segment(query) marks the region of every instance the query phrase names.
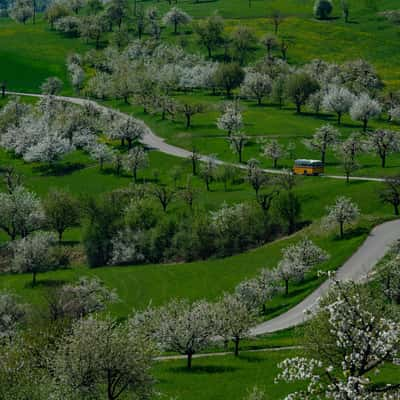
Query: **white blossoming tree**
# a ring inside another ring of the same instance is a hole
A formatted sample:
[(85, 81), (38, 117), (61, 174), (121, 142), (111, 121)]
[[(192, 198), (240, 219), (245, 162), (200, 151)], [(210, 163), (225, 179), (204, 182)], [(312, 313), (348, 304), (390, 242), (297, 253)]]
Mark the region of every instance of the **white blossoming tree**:
[(181, 25), (185, 25), (191, 22), (192, 19), (187, 13), (176, 7), (173, 7), (165, 14), (162, 20), (165, 25), (172, 25), (174, 28), (174, 33), (177, 34), (178, 32), (178, 26)]
[(329, 258), (327, 253), (307, 238), (304, 239), (293, 245), (286, 247), (283, 251), (283, 257), (275, 271), (277, 276), (285, 282), (285, 294), (288, 295), (289, 291), (289, 282), (292, 280), (303, 280), (306, 272), (314, 266), (323, 262)]
[(12, 269), (17, 272), (22, 273), (32, 273), (32, 286), (36, 285), (36, 277), (38, 273), (48, 271), (55, 268), (57, 266), (53, 251), (53, 245), (57, 242), (55, 235), (45, 232), (37, 232), (21, 239), (13, 243), (12, 249), (13, 249)]
[(373, 372), (379, 374), (379, 367), (386, 362), (398, 362), (400, 345), (400, 325), (398, 321), (385, 317), (382, 306), (371, 300), (373, 295), (365, 289), (353, 283), (341, 284), (336, 282), (328, 298), (322, 302), (320, 311), (314, 319), (306, 329), (306, 351), (307, 357), (297, 357), (283, 361), (278, 367), (282, 370), (276, 380), (288, 382), (305, 381), (307, 384), (304, 390), (289, 394), (286, 399), (293, 399), (309, 400), (317, 398), (336, 400), (340, 399), (357, 400), (394, 399), (400, 395), (398, 380), (384, 385), (374, 384), (371, 378)]
[(321, 161), (325, 164), (327, 150), (335, 145), (339, 142), (341, 135), (339, 131), (330, 124), (326, 124), (317, 129), (315, 133), (311, 139), (305, 139), (304, 144), (310, 149), (319, 151), (321, 155)]
[(240, 93), (242, 97), (253, 99), (253, 98), (257, 100), (258, 105), (261, 105), (264, 98), (270, 95), (272, 90), (272, 82), (270, 78), (267, 74), (263, 74), (259, 72), (247, 72), (244, 80), (240, 88)]
[(256, 315), (254, 311), (250, 311), (246, 305), (237, 295), (226, 293), (218, 302), (216, 305), (216, 333), (222, 337), (226, 343), (231, 339), (234, 343), (234, 355), (239, 356), (239, 349), (240, 341), (249, 335), (251, 326), (256, 322)]
[(339, 196), (335, 201), (333, 205), (327, 207), (328, 214), (323, 221), (323, 224), (327, 227), (334, 225), (339, 225), (340, 238), (344, 238), (344, 225), (352, 223), (357, 220), (360, 214), (360, 211), (357, 205), (350, 198), (343, 196)]
[(160, 309), (160, 321), (158, 334), (159, 340), (167, 350), (171, 350), (187, 356), (187, 367), (190, 369), (192, 365), (192, 356), (209, 344), (211, 339), (215, 334), (215, 323), (214, 312), (210, 304), (202, 300), (196, 302), (191, 304), (186, 300), (173, 300), (165, 306)]
[(125, 140), (128, 144), (128, 149), (130, 150), (133, 144), (140, 141), (146, 133), (146, 127), (143, 123), (132, 118), (123, 118), (115, 123), (114, 126), (109, 133), (109, 137), (114, 140), (116, 139), (121, 140), (121, 144), (124, 145)]
[(350, 114), (351, 118), (355, 121), (361, 121), (363, 124), (363, 131), (366, 132), (368, 127), (368, 123), (370, 119), (380, 115), (382, 110), (381, 106), (378, 101), (374, 100), (368, 94), (364, 93), (354, 100), (353, 104), (350, 109)]
[(242, 163), (243, 159), (243, 151), (246, 144), (248, 140), (248, 138), (244, 133), (240, 132), (233, 132), (230, 136), (229, 134), (228, 140), (230, 144), (231, 149), (236, 155), (237, 153), (239, 163)]
[(28, 149), (27, 151), (23, 156), (24, 160), (28, 162), (41, 162), (46, 163), (50, 166), (56, 161), (66, 154), (72, 151), (74, 147), (70, 145), (69, 141), (63, 138), (57, 133), (49, 133), (42, 137), (41, 137), (38, 143)]
[(112, 161), (114, 156), (114, 152), (110, 147), (103, 143), (95, 143), (90, 149), (89, 153), (91, 158), (99, 163), (99, 167), (101, 171), (102, 169), (103, 171), (104, 163), (110, 162)]
[(128, 153), (124, 160), (123, 165), (124, 169), (132, 173), (135, 184), (138, 180), (137, 175), (138, 171), (147, 167), (149, 162), (147, 152), (140, 146), (134, 146)]
[(81, 277), (77, 282), (64, 285), (49, 295), (47, 299), (50, 315), (53, 321), (63, 318), (79, 319), (93, 313), (103, 311), (109, 303), (116, 303), (119, 299), (115, 289), (109, 289), (96, 277), (91, 278), (85, 277)]
[(273, 168), (277, 168), (277, 164), (279, 159), (284, 157), (285, 155), (285, 149), (281, 146), (277, 140), (273, 139), (266, 141), (262, 144), (262, 154), (273, 161)]
[(368, 133), (368, 137), (366, 145), (369, 150), (372, 151), (378, 155), (381, 161), (382, 168), (386, 168), (386, 161), (389, 154), (400, 152), (400, 133), (396, 131), (381, 129), (379, 129)]
[(341, 123), (341, 119), (343, 114), (347, 113), (350, 109), (356, 97), (347, 89), (343, 87), (331, 86), (323, 98), (322, 105), (323, 109), (330, 112), (335, 112), (337, 115), (337, 120), (339, 126)]
[(18, 236), (25, 237), (30, 233), (41, 228), (45, 220), (45, 216), (40, 199), (32, 192), (21, 186), (18, 186), (12, 189), (11, 193), (0, 193), (0, 228), (14, 241)]
[(80, 319), (74, 323), (71, 333), (61, 340), (51, 362), (54, 379), (54, 398), (58, 399), (97, 398), (106, 398), (110, 400), (115, 400), (123, 396), (138, 398), (149, 398), (153, 393), (154, 378), (150, 375), (154, 356), (154, 345), (136, 330), (130, 329), (126, 323), (118, 323), (110, 317), (99, 319), (91, 317), (87, 319)]
[(218, 118), (217, 123), (217, 127), (222, 130), (226, 131), (229, 137), (233, 132), (239, 132), (243, 126), (243, 120), (239, 105), (237, 101), (226, 104), (224, 108), (223, 114)]

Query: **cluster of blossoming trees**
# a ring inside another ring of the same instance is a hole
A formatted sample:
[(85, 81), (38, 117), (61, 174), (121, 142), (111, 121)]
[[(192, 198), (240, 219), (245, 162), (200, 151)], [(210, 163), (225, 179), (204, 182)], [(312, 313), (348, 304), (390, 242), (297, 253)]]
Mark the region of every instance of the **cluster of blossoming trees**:
[[(151, 370), (156, 356), (163, 351), (172, 351), (187, 356), (187, 368), (191, 368), (193, 355), (205, 349), (213, 342), (221, 340), (227, 345), (230, 340), (234, 342), (234, 353), (238, 356), (240, 340), (247, 337), (266, 303), (282, 289), (275, 272), (263, 269), (255, 279), (239, 284), (234, 293), (225, 293), (215, 304), (200, 300), (193, 302), (174, 299), (160, 308), (149, 307), (141, 312), (134, 311), (126, 321), (118, 321), (108, 316), (102, 317), (95, 315), (111, 303), (119, 301), (117, 294), (107, 288), (96, 278), (81, 278), (76, 284), (66, 284), (46, 294), (46, 312), (41, 312), (42, 324), (31, 323), (27, 317), (33, 311), (21, 303), (18, 297), (7, 291), (0, 292), (0, 397), (9, 399), (41, 398), (70, 399), (83, 397), (116, 399), (123, 395), (149, 396), (154, 394), (154, 380)], [(334, 282), (332, 291), (321, 302), (319, 310), (306, 327), (304, 355), (285, 360), (279, 366), (281, 370), (276, 381), (293, 382), (299, 380), (307, 382), (303, 390), (289, 395), (287, 399), (312, 399), (316, 397), (331, 399), (396, 399), (400, 389), (398, 382), (376, 385), (371, 377), (372, 372), (379, 373), (379, 368), (388, 363), (399, 363), (400, 325), (398, 314), (400, 292), (399, 247), (396, 243), (375, 278), (376, 285), (367, 286), (351, 283)], [(296, 263), (298, 273), (326, 259), (328, 254), (307, 239), (284, 249), (282, 263)], [(253, 390), (258, 394), (260, 399), (264, 398), (261, 391)], [(43, 337), (42, 326), (47, 332)]]
[[(233, 90), (239, 88), (237, 93), (242, 99), (256, 100), (260, 105), (266, 97), (281, 107), (286, 102), (294, 103), (298, 112), (305, 106), (317, 113), (324, 111), (337, 114), (337, 124), (341, 126), (342, 118), (347, 113), (355, 121), (362, 122), (362, 132), (355, 132), (342, 141), (340, 132), (329, 123), (318, 129), (312, 139), (305, 142), (306, 146), (312, 150), (320, 152), (322, 161), (325, 161), (327, 151), (332, 148), (341, 160), (346, 175), (350, 176), (359, 166), (356, 157), (357, 153), (366, 152), (376, 153), (381, 160), (382, 167), (386, 166), (387, 155), (400, 152), (400, 133), (391, 128), (368, 130), (369, 120), (386, 115), (393, 125), (400, 120), (400, 95), (396, 91), (385, 95), (381, 94), (382, 82), (371, 65), (362, 60), (337, 65), (318, 60), (297, 68), (290, 65), (284, 60), (269, 56), (244, 69), (236, 64), (209, 61), (200, 56), (186, 53), (179, 47), (137, 39), (122, 50), (110, 46), (101, 55), (90, 52), (83, 57), (75, 56), (70, 58), (69, 65), (72, 81), (74, 81), (74, 64), (82, 71), (88, 66), (96, 69), (96, 74), (86, 82), (85, 91), (90, 95), (100, 98), (122, 98), (127, 103), (130, 99), (143, 106), (145, 112), (159, 113), (163, 119), (180, 114), (186, 122), (186, 128), (191, 128), (193, 115), (210, 110), (210, 106), (194, 101), (177, 101), (173, 96), (176, 91), (211, 90), (214, 94), (218, 91), (223, 91), (230, 97)], [(221, 115), (217, 122), (218, 127), (226, 132), (232, 148), (241, 162), (244, 148), (249, 139), (243, 132), (243, 117), (237, 100), (223, 105)], [(293, 155), (295, 144), (291, 142), (287, 150), (276, 139), (262, 141), (262, 153), (273, 160), (273, 165), (289, 153)], [(83, 88), (81, 81), (76, 89)]]

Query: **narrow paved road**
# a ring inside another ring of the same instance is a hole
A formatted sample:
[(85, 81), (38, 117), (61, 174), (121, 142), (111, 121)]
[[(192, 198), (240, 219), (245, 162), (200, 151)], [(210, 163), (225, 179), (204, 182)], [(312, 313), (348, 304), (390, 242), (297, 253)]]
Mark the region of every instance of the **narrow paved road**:
[[(357, 281), (361, 280), (367, 276), (380, 259), (384, 257), (390, 245), (400, 238), (400, 220), (395, 220), (379, 225), (373, 229), (364, 243), (346, 262), (336, 273), (336, 279), (340, 281), (351, 280)], [(315, 311), (318, 306), (318, 302), (321, 297), (327, 293), (331, 285), (331, 281), (326, 281), (319, 288), (300, 303), (285, 313), (269, 321), (267, 321), (255, 327), (250, 331), (253, 336), (273, 332), (292, 327), (303, 323), (306, 319), (305, 310)], [(148, 128), (146, 133), (143, 138), (142, 143), (149, 147), (170, 155), (182, 158), (187, 158), (191, 156), (191, 152), (187, 150), (165, 143), (163, 139), (156, 135)], [(126, 114), (98, 104), (97, 102), (80, 98), (71, 97), (55, 96), (58, 100), (80, 105), (89, 102), (95, 106), (108, 111), (112, 111), (123, 118), (126, 118)], [(380, 178), (364, 177), (352, 177), (353, 180), (376, 181), (384, 181)], [(42, 98), (44, 95), (36, 94), (8, 92), (8, 94), (15, 95), (37, 97)], [(220, 160), (216, 160), (216, 164), (229, 164), (241, 168), (246, 168), (242, 165), (226, 163)], [(324, 175), (325, 178), (338, 179), (346, 179), (344, 176)], [(283, 171), (273, 169), (265, 169), (264, 171), (270, 173), (279, 174)], [(203, 161), (210, 160), (206, 155), (199, 158)]]
[[(185, 149), (166, 143), (164, 139), (158, 136), (147, 127), (147, 131), (142, 140), (142, 143), (148, 147), (170, 155), (182, 158), (189, 158), (192, 153)], [(105, 111), (111, 111), (123, 118), (126, 118), (127, 114), (118, 111), (99, 104), (95, 101), (81, 98), (61, 96), (54, 96), (58, 100), (75, 104), (82, 105), (89, 103)], [(45, 95), (19, 92), (6, 92), (7, 94), (12, 95), (32, 97), (43, 98)], [(384, 178), (364, 177), (350, 177), (350, 180), (372, 181), (377, 182), (383, 182)], [(246, 169), (245, 165), (234, 163), (230, 163), (215, 159), (215, 163), (219, 165), (223, 164), (226, 165), (230, 165), (242, 169)], [(274, 169), (263, 169), (264, 172), (272, 174), (282, 174), (284, 170)], [(345, 180), (346, 176), (330, 175), (323, 175), (323, 177), (332, 179)], [(205, 155), (200, 155), (199, 157), (201, 161), (206, 161), (210, 160), (210, 157)]]
[[(345, 263), (336, 273), (335, 278), (339, 281), (345, 281), (350, 280), (357, 281), (361, 281), (367, 277), (374, 267), (386, 254), (388, 249), (395, 241), (400, 239), (400, 220), (394, 220), (382, 224), (374, 228), (370, 233), (368, 237), (360, 247)], [(315, 311), (318, 307), (318, 300), (327, 293), (333, 281), (327, 280), (315, 291), (306, 298), (300, 303), (285, 313), (275, 318), (261, 324), (252, 329), (251, 335), (260, 335), (277, 331), (295, 326), (305, 322), (307, 317), (305, 310)]]

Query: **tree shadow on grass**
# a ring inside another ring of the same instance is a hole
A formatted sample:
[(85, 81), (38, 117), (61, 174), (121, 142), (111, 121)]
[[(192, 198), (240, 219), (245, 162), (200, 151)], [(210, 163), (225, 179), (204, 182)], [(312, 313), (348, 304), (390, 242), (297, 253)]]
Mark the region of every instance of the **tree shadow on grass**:
[(71, 163), (66, 163), (60, 164), (58, 163), (49, 165), (49, 164), (42, 165), (34, 167), (32, 170), (46, 176), (62, 176), (71, 174), (76, 171), (84, 169), (86, 165), (82, 163)]
[(349, 229), (348, 227), (346, 232), (346, 229), (343, 238), (342, 238), (338, 235), (335, 236), (333, 240), (336, 241), (348, 240), (353, 238), (368, 234), (370, 230), (368, 228), (364, 227), (358, 227), (354, 229)]
[(33, 287), (32, 282), (28, 282), (25, 284), (25, 288), (56, 288), (61, 286), (67, 283), (67, 281), (63, 280), (51, 280), (53, 279), (45, 280), (40, 280), (40, 275), (39, 278), (34, 286)]
[(239, 355), (237, 358), (242, 361), (246, 361), (250, 363), (260, 363), (265, 361), (263, 358), (258, 355), (254, 354), (244, 353), (239, 353)]
[[(176, 373), (197, 374), (220, 374), (230, 372), (234, 372), (239, 369), (238, 368), (230, 366), (226, 366), (204, 365), (200, 366), (196, 365), (193, 365), (191, 369), (187, 369), (189, 368), (183, 366), (175, 367), (170, 368), (171, 371)], [(193, 363), (197, 362), (194, 358)]]

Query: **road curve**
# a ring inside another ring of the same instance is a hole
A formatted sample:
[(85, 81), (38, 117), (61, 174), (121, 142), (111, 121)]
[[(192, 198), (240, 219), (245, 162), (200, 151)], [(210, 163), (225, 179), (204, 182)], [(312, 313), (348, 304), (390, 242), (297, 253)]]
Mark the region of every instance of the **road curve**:
[[(384, 257), (390, 245), (400, 238), (400, 220), (393, 220), (375, 227), (361, 246), (345, 263), (336, 273), (335, 278), (340, 281), (344, 281), (348, 280), (359, 281), (366, 278), (380, 259)], [(306, 318), (305, 311), (316, 311), (319, 299), (327, 293), (331, 285), (331, 281), (327, 280), (317, 289), (300, 303), (282, 315), (260, 324), (251, 330), (251, 335), (254, 336), (274, 332), (296, 326), (305, 322)], [(167, 143), (148, 128), (142, 140), (143, 144), (149, 147), (170, 155), (182, 158), (186, 158), (190, 157), (192, 153), (187, 150)], [(94, 106), (109, 112), (111, 111), (123, 118), (126, 118), (127, 114), (121, 112), (101, 105), (94, 101), (75, 97), (54, 96), (58, 100), (80, 105), (90, 103)], [(362, 177), (350, 177), (351, 180), (355, 180), (383, 182), (384, 178)], [(7, 94), (21, 96), (25, 96), (43, 98), (45, 95), (13, 92), (7, 92)], [(214, 160), (218, 164), (222, 164), (231, 165), (242, 169), (246, 166), (237, 164), (225, 162), (220, 160)], [(264, 169), (265, 172), (273, 174), (282, 174), (283, 170), (269, 169)], [(346, 176), (324, 175), (324, 178), (337, 179), (344, 180)], [(211, 158), (202, 154), (199, 160), (206, 161)]]
[[(181, 158), (189, 158), (192, 153), (185, 149), (166, 143), (164, 139), (156, 135), (151, 129), (147, 127), (147, 131), (142, 140), (141, 140), (144, 145), (148, 147), (159, 151), (163, 153)], [(121, 117), (125, 118), (127, 114), (121, 112), (99, 104), (95, 101), (76, 97), (58, 96), (54, 96), (57, 100), (67, 102), (74, 104), (83, 105), (89, 103), (101, 109), (109, 112), (113, 112)], [(46, 96), (40, 94), (27, 93), (17, 92), (11, 92), (7, 91), (6, 94), (10, 95), (42, 98)], [(350, 180), (368, 181), (377, 182), (384, 182), (384, 178), (364, 177), (349, 177)], [(225, 162), (217, 159), (213, 159), (216, 164), (221, 165), (230, 165), (245, 170), (246, 166), (241, 164)], [(322, 175), (325, 178), (341, 180), (345, 180), (346, 176), (334, 175)], [(277, 169), (263, 169), (264, 172), (272, 174), (281, 174), (285, 171)], [(210, 157), (205, 155), (200, 155), (199, 158), (202, 161), (206, 161), (210, 160)]]
[[(384, 223), (373, 228), (365, 241), (359, 248), (339, 269), (335, 275), (335, 279), (339, 281), (361, 281), (367, 277), (374, 267), (386, 254), (390, 245), (400, 238), (400, 219)], [(283, 314), (266, 322), (262, 323), (251, 330), (253, 336), (274, 332), (299, 325), (306, 321), (309, 316), (304, 312), (308, 310), (313, 312), (317, 309), (319, 299), (327, 293), (332, 283), (332, 280), (326, 280), (320, 287), (307, 297), (300, 303)]]

